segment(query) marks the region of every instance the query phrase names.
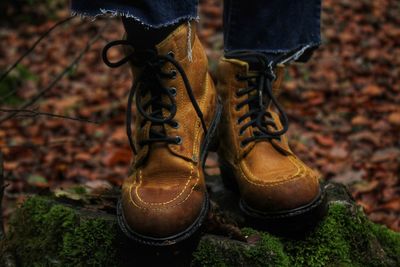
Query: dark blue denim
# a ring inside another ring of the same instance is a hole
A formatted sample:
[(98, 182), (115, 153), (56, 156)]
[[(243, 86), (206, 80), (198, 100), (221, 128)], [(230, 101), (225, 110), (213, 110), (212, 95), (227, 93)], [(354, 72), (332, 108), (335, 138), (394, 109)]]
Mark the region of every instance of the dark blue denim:
[[(273, 62), (307, 61), (312, 51), (321, 43), (320, 32), (320, 26), (321, 0), (270, 0), (266, 1), (254, 0), (224, 0), (224, 35), (225, 51), (244, 50), (258, 51), (266, 53)], [(72, 10), (79, 14), (87, 16), (95, 16), (107, 13), (129, 17), (137, 20), (149, 27), (160, 27), (177, 23), (182, 21), (196, 19), (197, 15), (198, 0), (116, 0), (112, 1), (102, 0), (72, 0)]]
[(156, 28), (177, 23), (184, 20), (198, 19), (197, 5), (198, 7), (198, 0), (113, 0), (71, 0), (71, 8), (73, 12), (85, 16), (90, 16), (92, 17), (108, 13), (112, 15), (117, 15), (135, 19), (147, 26)]
[(288, 61), (292, 60), (301, 61), (306, 61), (310, 56), (312, 51), (321, 43), (320, 32), (321, 0), (271, 0), (267, 1), (251, 0), (224, 0), (224, 37), (225, 51), (242, 50), (248, 50), (264, 52), (274, 61)]

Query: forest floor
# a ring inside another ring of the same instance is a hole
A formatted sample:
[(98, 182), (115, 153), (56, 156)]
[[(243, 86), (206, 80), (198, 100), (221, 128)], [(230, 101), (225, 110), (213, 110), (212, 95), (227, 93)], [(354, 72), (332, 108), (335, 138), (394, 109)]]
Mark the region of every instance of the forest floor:
[[(393, 230), (400, 231), (400, 79), (400, 4), (398, 0), (361, 1), (337, 0), (325, 0), (323, 5), (322, 26), (323, 44), (306, 65), (291, 65), (285, 78), (281, 100), (289, 116), (290, 122), (289, 136), (292, 148), (304, 161), (321, 172), (325, 179), (347, 184), (354, 198), (364, 209), (372, 221), (384, 224)], [(123, 37), (123, 28), (118, 19), (99, 18), (94, 20), (75, 18), (55, 30), (0, 83), (0, 119), (36, 95), (51, 82), (58, 73), (62, 72), (104, 25), (108, 25), (99, 38), (71, 71), (39, 100), (29, 107), (29, 112), (20, 113), (15, 118), (0, 122), (0, 149), (4, 156), (6, 184), (3, 212), (7, 220), (13, 211), (16, 203), (23, 201), (27, 195), (51, 191), (56, 192), (82, 185), (96, 193), (121, 183), (126, 175), (131, 158), (131, 152), (126, 138), (124, 121), (127, 93), (131, 85), (131, 77), (127, 66), (119, 69), (109, 69), (101, 61), (100, 53), (105, 43)], [(6, 8), (5, 17), (0, 18), (0, 70), (4, 71), (48, 29), (57, 21), (70, 15), (66, 4), (50, 6), (40, 3), (32, 14), (32, 7), (17, 11), (10, 6)], [(201, 17), (199, 28), (199, 35), (207, 50), (212, 70), (222, 53), (222, 5), (220, 0), (203, 0), (200, 5)], [(31, 110), (90, 120), (86, 122), (36, 115)], [(214, 175), (219, 173), (216, 156), (212, 153), (207, 162), (207, 172)], [(116, 50), (110, 57), (117, 58), (122, 55)], [(12, 89), (14, 94), (7, 96)]]

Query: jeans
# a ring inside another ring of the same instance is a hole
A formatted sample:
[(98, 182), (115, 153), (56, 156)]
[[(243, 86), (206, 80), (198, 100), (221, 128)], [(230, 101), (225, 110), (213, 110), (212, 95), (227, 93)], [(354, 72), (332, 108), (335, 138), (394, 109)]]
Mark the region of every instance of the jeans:
[[(225, 52), (240, 50), (246, 50), (262, 52), (266, 54), (272, 63), (288, 63), (294, 61), (304, 62), (308, 60), (313, 50), (321, 44), (320, 31), (321, 0), (271, 0), (267, 1), (255, 0), (224, 0), (224, 38)], [(113, 0), (99, 0), (95, 1), (85, 0), (72, 0), (71, 7), (74, 13), (86, 16), (96, 16), (107, 13), (132, 18), (140, 22), (145, 26), (157, 28), (178, 23), (189, 20), (198, 19), (197, 10), (199, 0)]]

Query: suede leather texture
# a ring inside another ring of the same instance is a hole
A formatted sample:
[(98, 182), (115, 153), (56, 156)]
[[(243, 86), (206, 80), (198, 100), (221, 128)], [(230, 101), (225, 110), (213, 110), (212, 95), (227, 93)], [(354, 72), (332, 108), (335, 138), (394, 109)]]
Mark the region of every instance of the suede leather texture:
[[(221, 122), (218, 128), (220, 144), (218, 152), (219, 156), (233, 172), (234, 176), (230, 179), (235, 179), (238, 184), (242, 200), (251, 208), (263, 212), (274, 212), (298, 208), (313, 201), (319, 195), (319, 174), (301, 161), (290, 149), (286, 135), (281, 136), (281, 140), (266, 140), (247, 143), (244, 147), (239, 143), (253, 134), (253, 128), (249, 127), (240, 135), (240, 128), (251, 119), (247, 118), (240, 123), (236, 120), (250, 110), (247, 104), (237, 111), (236, 105), (248, 98), (248, 94), (239, 97), (235, 94), (239, 89), (248, 87), (247, 81), (240, 81), (236, 79), (236, 75), (248, 75), (250, 71), (247, 63), (239, 60), (221, 58), (218, 68), (218, 92), (223, 100), (223, 112)], [(277, 96), (283, 78), (284, 66), (278, 66), (275, 72), (277, 77), (273, 84), (273, 91)], [(267, 107), (278, 129), (283, 129), (278, 115), (272, 108)]]
[[(135, 123), (135, 141), (138, 151), (130, 176), (124, 181), (122, 191), (122, 204), (124, 216), (130, 229), (142, 235), (159, 238), (168, 237), (182, 232), (192, 225), (199, 216), (205, 200), (206, 190), (203, 171), (200, 159), (200, 147), (204, 137), (204, 132), (199, 119), (185, 89), (182, 77), (179, 73), (175, 79), (165, 80), (164, 86), (177, 88), (176, 98), (177, 112), (174, 119), (180, 126), (176, 129), (167, 125), (162, 126), (169, 137), (179, 136), (183, 139), (181, 144), (156, 143), (141, 147), (137, 144), (144, 138), (148, 138), (151, 123), (147, 122), (143, 128), (139, 126), (143, 119), (139, 113)], [(208, 64), (205, 52), (195, 32), (194, 22), (191, 26), (191, 34), (188, 33), (189, 28), (187, 24), (181, 25), (164, 40), (156, 46), (158, 53), (164, 55), (172, 51), (176, 60), (180, 63), (188, 78), (199, 106), (203, 113), (206, 123), (210, 125), (216, 109), (217, 95), (213, 82), (207, 70)], [(166, 73), (174, 68), (172, 64), (168, 63), (162, 68)], [(188, 57), (188, 44), (192, 44), (192, 62)], [(134, 78), (142, 71), (137, 68), (132, 68)], [(166, 96), (164, 102), (169, 103)], [(165, 118), (170, 114), (164, 113)], [(188, 43), (188, 36), (192, 37)]]

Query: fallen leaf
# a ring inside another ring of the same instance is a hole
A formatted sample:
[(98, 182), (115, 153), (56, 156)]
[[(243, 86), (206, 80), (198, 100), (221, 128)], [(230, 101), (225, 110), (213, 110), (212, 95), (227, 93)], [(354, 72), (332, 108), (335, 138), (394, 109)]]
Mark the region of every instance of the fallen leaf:
[(390, 148), (382, 149), (375, 152), (372, 157), (371, 160), (371, 162), (377, 163), (387, 161), (395, 160), (400, 158), (400, 149), (398, 148), (392, 147)]
[(378, 96), (383, 94), (384, 89), (380, 87), (377, 85), (370, 84), (370, 85), (365, 86), (362, 91), (365, 94), (371, 96)]
[(102, 162), (105, 166), (110, 167), (119, 164), (123, 164), (128, 165), (130, 162), (132, 158), (132, 152), (128, 149), (114, 149), (106, 154), (106, 155), (102, 160)]
[(36, 174), (33, 174), (29, 176), (27, 180), (28, 184), (32, 185), (33, 186), (42, 188), (46, 188), (50, 185), (48, 185), (48, 180), (44, 177), (40, 175)]
[(379, 185), (379, 181), (375, 180), (373, 180), (369, 182), (365, 181), (356, 184), (352, 186), (352, 189), (356, 191), (358, 193), (367, 193), (372, 191), (376, 189)]
[(246, 237), (246, 240), (248, 244), (257, 244), (259, 241), (260, 243), (261, 237), (259, 234), (253, 234), (253, 235)]
[(99, 195), (103, 193), (112, 189), (112, 185), (107, 181), (101, 180), (95, 180), (91, 181), (87, 181), (85, 184), (85, 186), (91, 194), (97, 194)]
[(354, 117), (351, 122), (353, 126), (365, 126), (370, 124), (371, 123), (369, 119), (363, 116), (359, 115), (359, 116)]
[(360, 170), (351, 170), (351, 169), (339, 174), (332, 178), (332, 181), (339, 183), (346, 184), (344, 185), (349, 185), (357, 182), (362, 181), (363, 177), (365, 177), (366, 173), (366, 171), (362, 169)]
[(319, 135), (315, 135), (314, 137), (318, 144), (319, 143), (321, 145), (329, 147), (333, 146), (335, 143), (334, 139), (332, 137), (328, 136)]
[(380, 209), (388, 210), (389, 211), (400, 212), (400, 197), (398, 197), (394, 199), (383, 204), (378, 207), (378, 211)]
[(400, 125), (400, 112), (395, 112), (391, 113), (388, 117), (388, 121), (392, 124), (398, 126)]
[(374, 133), (370, 131), (363, 131), (352, 134), (348, 137), (350, 141), (357, 142), (363, 141), (370, 142), (376, 146), (378, 146), (380, 143), (380, 137), (379, 133)]
[(90, 161), (93, 157), (94, 156), (88, 153), (80, 152), (82, 153), (77, 153), (75, 156), (75, 160), (85, 162)]
[(329, 153), (329, 156), (334, 159), (339, 159), (343, 160), (343, 159), (347, 158), (349, 153), (348, 152), (345, 148), (336, 146), (331, 149)]

